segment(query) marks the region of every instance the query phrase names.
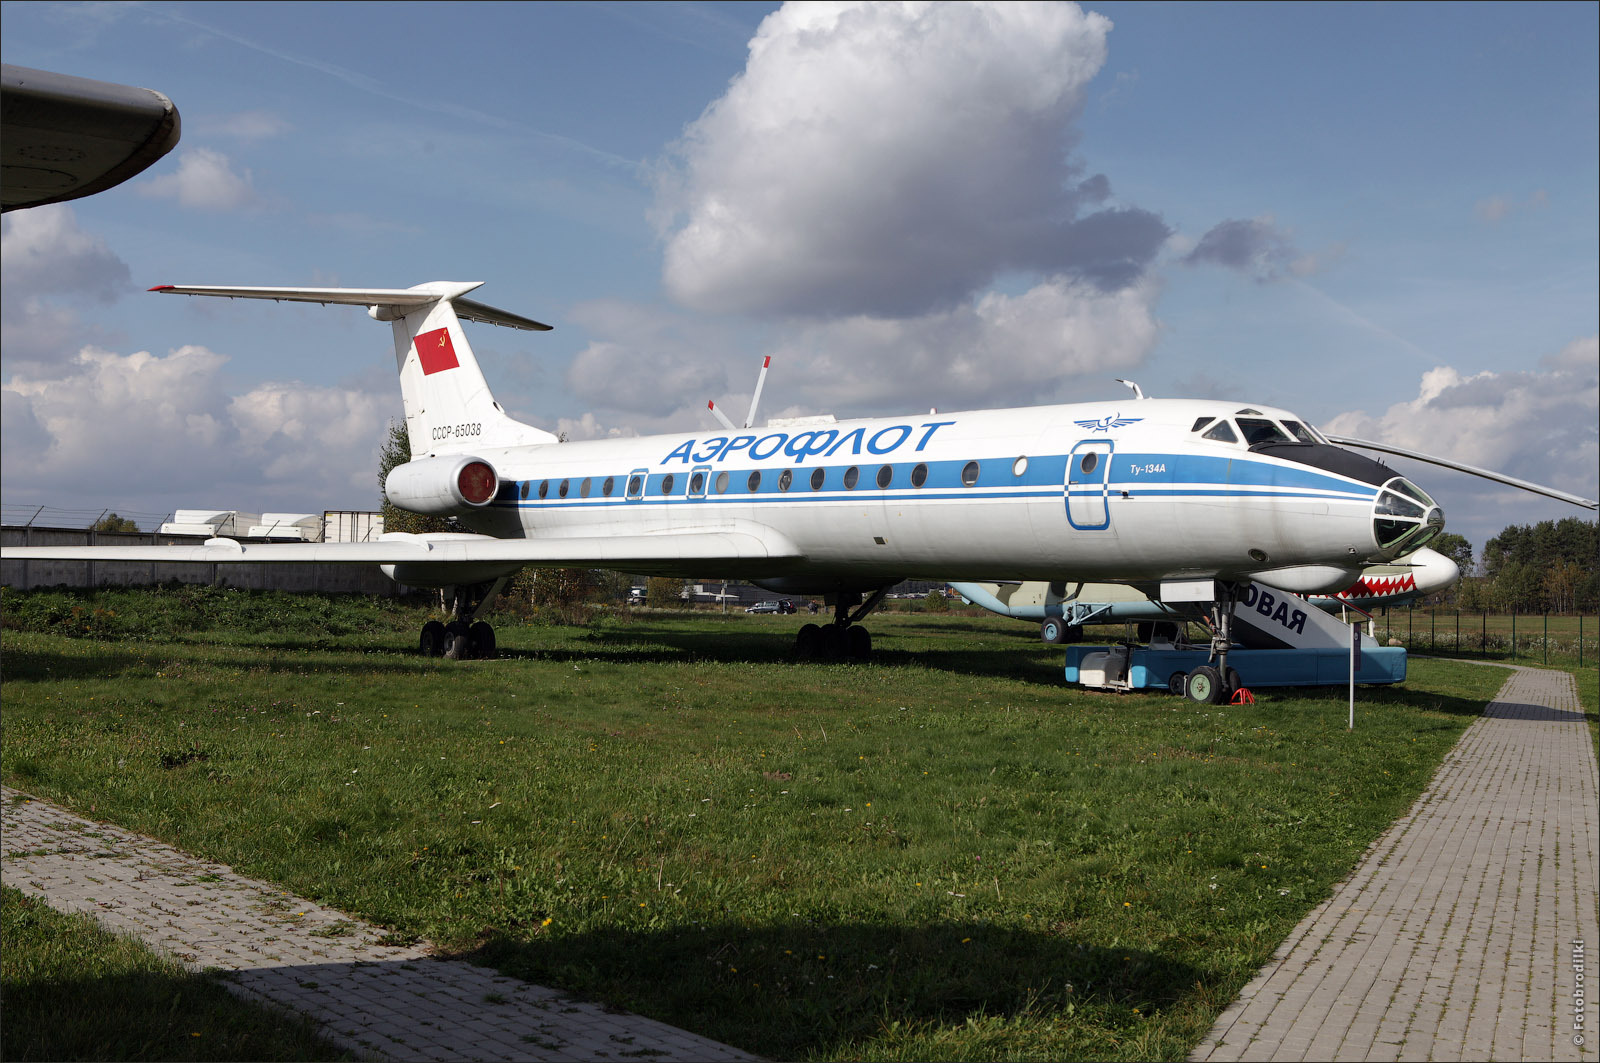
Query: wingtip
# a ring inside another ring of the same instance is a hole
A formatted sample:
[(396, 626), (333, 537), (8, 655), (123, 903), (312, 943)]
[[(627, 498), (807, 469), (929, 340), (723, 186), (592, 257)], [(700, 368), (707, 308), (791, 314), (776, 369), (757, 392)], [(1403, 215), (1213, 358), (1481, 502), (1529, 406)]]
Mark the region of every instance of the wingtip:
[(172, 290), (177, 286), (171, 285), (158, 285), (147, 289), (147, 291), (154, 292), (167, 291)]

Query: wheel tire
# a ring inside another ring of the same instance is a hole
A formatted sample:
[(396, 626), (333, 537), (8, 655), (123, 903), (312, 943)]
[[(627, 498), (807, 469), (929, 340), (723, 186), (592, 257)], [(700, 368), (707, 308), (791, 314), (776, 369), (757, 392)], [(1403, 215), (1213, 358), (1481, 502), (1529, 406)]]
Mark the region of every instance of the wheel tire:
[(493, 659), (496, 655), (496, 639), (494, 631), (491, 625), (482, 620), (471, 625), (468, 632), (472, 647), (473, 656), (478, 659)]
[(1184, 693), (1190, 700), (1200, 704), (1217, 704), (1221, 702), (1224, 690), (1223, 678), (1213, 666), (1202, 665), (1189, 674), (1185, 680)]
[(820, 628), (819, 641), (819, 657), (824, 660), (837, 661), (843, 656), (844, 644), (844, 633), (838, 624), (829, 624)]
[(1242, 688), (1244, 684), (1237, 670), (1229, 667), (1225, 675), (1226, 685), (1224, 700), (1231, 700), (1233, 693)]
[(446, 633), (444, 625), (438, 621), (434, 620), (424, 624), (421, 630), (419, 641), (419, 651), (424, 657), (435, 658), (441, 656), (445, 650)]
[(800, 628), (796, 635), (795, 648), (796, 658), (803, 660), (810, 660), (815, 658), (819, 655), (821, 647), (821, 629), (817, 624), (809, 623)]
[(1168, 692), (1175, 696), (1180, 696), (1184, 694), (1187, 675), (1180, 670), (1175, 672), (1170, 675), (1167, 683)]
[(469, 659), (471, 654), (471, 642), (468, 636), (464, 634), (458, 634), (451, 636), (447, 636), (445, 657), (452, 660), (462, 660)]
[(1048, 644), (1059, 644), (1065, 642), (1067, 637), (1068, 626), (1063, 619), (1054, 617), (1043, 620), (1040, 626), (1040, 636), (1042, 641)]
[(1063, 642), (1071, 644), (1080, 643), (1083, 638), (1083, 629), (1081, 625), (1067, 625)]
[(870, 660), (872, 649), (870, 632), (866, 628), (856, 625), (851, 625), (844, 633), (844, 643), (845, 653), (848, 659), (857, 662), (865, 662)]

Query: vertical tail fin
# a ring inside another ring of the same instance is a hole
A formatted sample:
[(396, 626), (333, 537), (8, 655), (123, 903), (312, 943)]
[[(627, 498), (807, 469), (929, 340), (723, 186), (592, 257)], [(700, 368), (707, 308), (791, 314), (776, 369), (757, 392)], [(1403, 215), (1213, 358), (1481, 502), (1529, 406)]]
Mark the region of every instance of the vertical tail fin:
[(512, 419), (494, 399), (459, 322), (463, 319), (525, 330), (548, 331), (551, 326), (464, 298), (483, 282), (430, 282), (407, 289), (189, 286), (162, 285), (150, 290), (162, 293), (364, 305), (375, 320), (392, 322), (397, 365), (413, 457), (467, 452), (482, 448), (555, 443), (556, 435)]
[(374, 305), (371, 312), (376, 319), (392, 321), (396, 359), (413, 457), (467, 452), (481, 448), (554, 443), (558, 438), (550, 433), (512, 419), (494, 399), (459, 321), (463, 318), (527, 329), (547, 330), (547, 326), (460, 297), (479, 285), (435, 282), (410, 291), (432, 289), (439, 297), (424, 306)]

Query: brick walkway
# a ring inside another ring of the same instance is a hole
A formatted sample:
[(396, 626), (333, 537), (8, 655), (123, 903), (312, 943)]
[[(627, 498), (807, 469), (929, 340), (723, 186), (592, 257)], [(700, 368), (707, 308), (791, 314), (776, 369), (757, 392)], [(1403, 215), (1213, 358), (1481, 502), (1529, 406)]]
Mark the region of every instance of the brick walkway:
[(380, 930), (130, 831), (80, 818), (58, 807), (0, 788), (0, 875), (6, 885), (40, 897), (57, 909), (88, 913), (113, 930), (129, 933), (195, 967), (227, 971), (226, 984), (239, 996), (300, 1011), (320, 1024), (331, 1043), (364, 1059), (423, 1060), (752, 1060), (758, 1058), (650, 1019), (613, 1010), (462, 962), (431, 959), (425, 945), (385, 945)]
[[(1191, 1055), (1190, 1060), (1595, 1060), (1597, 968), (1574, 969), (1574, 941), (1582, 942), (1586, 962), (1600, 943), (1600, 841), (1596, 751), (1569, 674), (1518, 668), (1445, 760), (1418, 803), (1368, 850), (1354, 874), (1302, 922)], [(1574, 993), (1581, 984), (1587, 993), (1581, 1047), (1574, 1026)]]

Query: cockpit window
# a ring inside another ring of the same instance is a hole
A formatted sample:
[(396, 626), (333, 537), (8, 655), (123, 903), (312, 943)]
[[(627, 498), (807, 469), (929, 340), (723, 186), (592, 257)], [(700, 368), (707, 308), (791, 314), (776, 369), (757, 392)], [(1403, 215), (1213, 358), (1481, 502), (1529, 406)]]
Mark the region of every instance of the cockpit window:
[(1212, 422), (1214, 418), (1207, 416), (1203, 416), (1196, 419), (1190, 432), (1197, 432)]
[(1235, 443), (1239, 440), (1234, 432), (1229, 421), (1221, 420), (1211, 429), (1204, 434), (1203, 438), (1228, 443)]
[(1444, 529), (1443, 513), (1431, 498), (1407, 480), (1397, 477), (1385, 484), (1376, 501), (1374, 512), (1374, 530), (1378, 543), (1394, 556), (1410, 553), (1433, 539)]
[(1314, 431), (1304, 424), (1293, 420), (1284, 420), (1283, 425), (1296, 440), (1306, 443), (1316, 443), (1321, 442), (1317, 437)]
[[(1375, 511), (1379, 516), (1394, 517), (1406, 517), (1420, 520), (1426, 513), (1425, 506), (1393, 490), (1385, 490), (1379, 497)], [(1401, 487), (1400, 483), (1395, 485), (1396, 489)]]
[(1390, 482), (1387, 486), (1392, 490), (1400, 492), (1421, 503), (1426, 507), (1434, 504), (1433, 500), (1409, 481), (1402, 479), (1398, 479)]
[(1263, 418), (1255, 418), (1239, 417), (1237, 423), (1245, 438), (1247, 444), (1253, 446), (1260, 443), (1289, 441), (1288, 435), (1273, 421)]

